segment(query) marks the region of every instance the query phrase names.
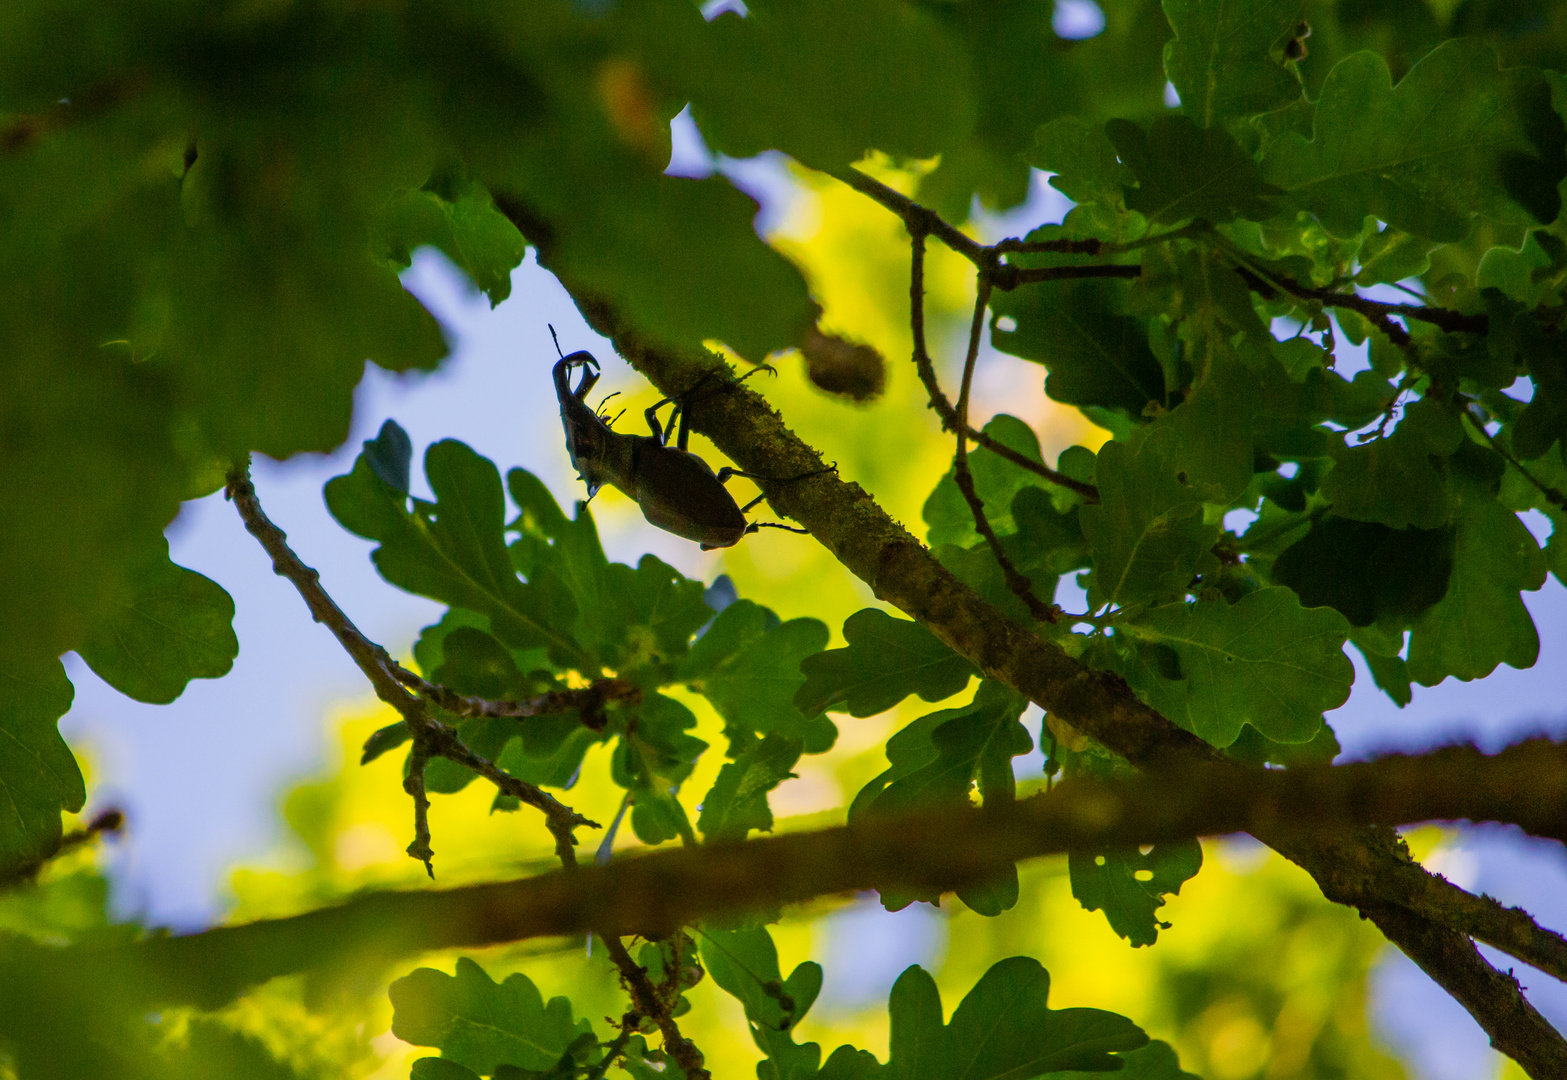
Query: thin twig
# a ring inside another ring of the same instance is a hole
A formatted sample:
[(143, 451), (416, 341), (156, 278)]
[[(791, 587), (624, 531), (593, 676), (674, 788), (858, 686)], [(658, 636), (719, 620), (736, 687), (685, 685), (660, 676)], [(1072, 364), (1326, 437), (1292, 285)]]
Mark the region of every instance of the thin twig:
[(1484, 425), (1468, 408), (1464, 408), (1461, 413), (1478, 434), (1484, 438), (1494, 449), (1553, 505), (1567, 511), (1567, 494), (1543, 482), (1533, 475), (1502, 441), (1486, 430)]
[[(957, 432), (959, 424), (957, 411), (941, 389), (928, 349), (924, 317), (924, 284), (925, 234), (917, 225), (911, 228), (911, 328), (913, 339), (913, 359), (931, 405), (937, 413), (945, 430)], [(1091, 503), (1099, 503), (1099, 492), (1095, 486), (1067, 476), (1008, 447), (981, 431), (965, 424), (964, 429), (968, 436), (984, 447), (1053, 483), (1075, 492)]]
[(936, 236), (951, 249), (978, 265), (985, 259), (986, 247), (964, 234), (935, 213), (853, 167), (830, 174), (900, 216), (911, 235), (916, 231)]
[(1212, 233), (1212, 225), (1204, 221), (1196, 221), (1188, 225), (1162, 233), (1154, 234), (1130, 242), (1110, 242), (1093, 239), (1061, 239), (1045, 241), (1026, 241), (1019, 239), (1005, 239), (993, 246), (997, 254), (1026, 253), (1053, 253), (1098, 256), (1123, 254), (1173, 240), (1188, 238)]
[(47, 864), (106, 833), (117, 834), (124, 826), (124, 815), (118, 808), (109, 808), (99, 813), (83, 828), (74, 830), (62, 836), (57, 847), (47, 856), (33, 859), (12, 868), (0, 875), (0, 892), (34, 879)]
[(511, 776), (492, 762), (466, 748), (454, 729), (430, 716), (424, 700), (411, 694), (403, 685), (399, 674), (410, 675), (379, 645), (366, 638), (320, 585), (319, 573), (302, 562), (287, 544), (286, 534), (266, 517), (245, 467), (236, 467), (227, 476), (226, 495), (233, 501), (248, 531), (255, 537), (272, 560), (274, 572), (292, 582), (317, 620), (333, 633), (370, 682), (378, 697), (402, 715), (414, 740), (414, 759), (421, 767), (410, 772), (411, 785), (404, 783), (415, 804), (415, 839), (408, 852), (429, 866), (428, 802), (423, 793), (423, 760), (440, 755), (463, 765), (492, 782), (498, 789), (543, 812), (558, 849), (569, 854), (574, 841), (572, 831), (576, 826), (599, 827), (536, 786)]
[(600, 934), (612, 960), (620, 972), (635, 1009), (657, 1023), (664, 1040), (665, 1050), (683, 1070), (688, 1080), (710, 1080), (711, 1074), (704, 1068), (704, 1057), (694, 1043), (682, 1035), (669, 1007), (663, 1002), (647, 975), (647, 971), (635, 962), (616, 933)]
[(1074, 479), (1005, 445), (979, 429), (968, 426), (967, 435), (978, 444), (1020, 467), (1032, 472), (1057, 485), (1073, 491), (1082, 496), (1086, 502), (1097, 505), (1100, 501), (1099, 491), (1095, 485)]
[(408, 763), (408, 769), (403, 785), (405, 792), (411, 797), (414, 809), (415, 837), (406, 849), (408, 855), (423, 863), (429, 877), (433, 880), (433, 851), (428, 820), (429, 801), (425, 785), (425, 771), (429, 758), (425, 740), (416, 739)]
[(1016, 567), (1008, 556), (987, 517), (982, 500), (977, 493), (968, 462), (967, 432), (969, 428), (968, 413), (972, 382), (991, 291), (990, 272), (988, 266), (978, 273), (976, 302), (970, 332), (957, 407), (957, 428), (954, 479), (971, 511), (976, 529), (984, 539), (1001, 568), (1009, 588), (1021, 599), (1035, 619), (1052, 623), (1059, 621), (1061, 611), (1054, 605), (1044, 603), (1034, 594), (1031, 583)]
[(608, 1070), (624, 1052), (632, 1037), (640, 1026), (642, 1018), (640, 1013), (633, 1009), (624, 1013), (619, 1022), (620, 1031), (616, 1038), (604, 1046), (600, 1061), (589, 1069), (584, 1075), (584, 1080), (602, 1080)]
[(394, 662), (394, 676), (404, 685), (449, 712), (467, 718), (526, 718), (578, 711), (585, 727), (602, 732), (606, 721), (604, 710), (609, 703), (619, 701), (635, 704), (642, 699), (642, 689), (634, 683), (616, 678), (599, 679), (582, 688), (551, 691), (532, 698), (513, 701), (488, 699), (462, 694), (447, 687), (430, 682)]
[(1142, 265), (1110, 264), (1029, 268), (1002, 266), (995, 273), (995, 288), (1009, 290), (1022, 285), (1064, 280), (1103, 278), (1131, 279), (1141, 277)]
[[(1212, 228), (1200, 222), (1136, 241), (1115, 244), (1089, 239), (1028, 242), (1010, 238), (991, 246), (982, 245), (939, 217), (936, 213), (854, 168), (831, 174), (901, 217), (912, 236), (915, 230), (937, 237), (950, 248), (979, 267), (998, 254), (1051, 252), (1097, 256), (1121, 254), (1166, 241), (1210, 233)], [(1489, 329), (1488, 316), (1423, 305), (1387, 303), (1329, 289), (1306, 285), (1286, 278), (1272, 278), (1279, 288), (1297, 297), (1359, 312), (1402, 347), (1409, 347), (1408, 333), (1390, 320), (1390, 315), (1425, 321), (1445, 331), (1484, 335)], [(1090, 267), (1018, 268), (1014, 278), (1003, 265), (996, 277), (995, 288), (1009, 289), (1022, 284), (1075, 277), (1140, 276), (1138, 267)], [(1250, 287), (1267, 297), (1273, 291), (1268, 280), (1244, 268), (1240, 271)]]

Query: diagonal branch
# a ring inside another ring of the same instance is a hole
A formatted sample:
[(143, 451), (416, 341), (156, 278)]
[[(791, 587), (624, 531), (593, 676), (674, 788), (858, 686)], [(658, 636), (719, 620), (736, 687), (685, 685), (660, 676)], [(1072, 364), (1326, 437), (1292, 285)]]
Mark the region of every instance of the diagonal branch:
[[(1140, 702), (1119, 676), (1085, 667), (1057, 646), (1015, 625), (947, 571), (858, 486), (825, 473), (793, 485), (762, 487), (778, 511), (802, 523), (880, 598), (914, 617), (988, 676), (1000, 680), (1147, 771), (1177, 770), (1224, 759), (1218, 751)], [(1361, 908), (1373, 920), (1389, 902), (1410, 904), (1419, 917), (1413, 922), (1389, 918), (1377, 924), (1420, 963), (1440, 955), (1409, 935), (1410, 925), (1428, 926), (1450, 946), (1443, 955), (1460, 955), (1469, 942), (1446, 926), (1468, 905), (1467, 894), (1412, 863), (1390, 830), (1354, 830), (1335, 836), (1305, 837), (1258, 828), (1257, 837), (1309, 871), (1330, 900)], [(692, 424), (745, 471), (799, 475), (824, 468), (820, 455), (787, 429), (778, 414), (750, 389), (739, 387), (695, 410)], [(1462, 966), (1430, 973), (1468, 1006), (1499, 1049), (1544, 1076), (1567, 1075), (1567, 1045), (1519, 994), (1477, 974), (1486, 967)], [(620, 354), (665, 394), (691, 384), (718, 365), (710, 354), (677, 354), (656, 346), (619, 321), (613, 309), (579, 288), (572, 291), (589, 323), (612, 340)], [(1499, 907), (1475, 936), (1502, 949), (1518, 946)], [(1521, 1008), (1536, 1018), (1526, 1037), (1511, 1024)], [(1561, 1065), (1553, 1075), (1545, 1063)]]
[[(583, 690), (559, 692), (523, 703), (496, 703), (461, 695), (425, 680), (396, 663), (384, 649), (364, 636), (321, 586), (318, 573), (304, 564), (286, 543), (286, 535), (264, 515), (246, 468), (236, 468), (228, 475), (226, 493), (235, 504), (247, 528), (272, 558), (275, 572), (289, 579), (304, 598), (314, 618), (332, 631), (375, 688), (378, 697), (401, 713), (414, 741), (404, 786), (414, 806), (415, 836), (407, 850), (433, 876), (431, 839), (424, 771), (430, 757), (445, 757), (488, 779), (500, 791), (542, 811), (555, 841), (556, 853), (568, 875), (577, 873), (573, 830), (578, 826), (600, 827), (534, 785), (518, 779), (464, 745), (454, 729), (429, 715), (426, 700), (466, 715), (539, 715), (552, 706), (582, 709), (585, 722), (609, 701), (640, 697), (640, 689), (618, 680), (602, 680)], [(610, 955), (631, 990), (636, 1010), (661, 1025), (669, 1052), (693, 1080), (708, 1078), (699, 1050), (683, 1035), (656, 995), (638, 988), (647, 985), (647, 975), (630, 957), (614, 932), (594, 923), (587, 926), (604, 938)], [(404, 684), (419, 692), (416, 698)]]
[(453, 729), (431, 716), (423, 700), (407, 691), (400, 678), (409, 675), (382, 647), (366, 638), (321, 586), (318, 572), (304, 564), (287, 544), (286, 534), (266, 517), (245, 466), (234, 468), (227, 477), (226, 495), (234, 504), (248, 530), (272, 559), (274, 572), (292, 582), (316, 619), (333, 633), (370, 682), (378, 697), (402, 715), (414, 739), (413, 768), (406, 784), (415, 806), (415, 839), (408, 852), (423, 862), (431, 873), (427, 814), (428, 803), (423, 789), (423, 763), (437, 755), (458, 762), (491, 781), (498, 789), (543, 812), (559, 852), (569, 853), (575, 842), (573, 831), (577, 826), (599, 827), (536, 786), (509, 775), (493, 763), (468, 749)]

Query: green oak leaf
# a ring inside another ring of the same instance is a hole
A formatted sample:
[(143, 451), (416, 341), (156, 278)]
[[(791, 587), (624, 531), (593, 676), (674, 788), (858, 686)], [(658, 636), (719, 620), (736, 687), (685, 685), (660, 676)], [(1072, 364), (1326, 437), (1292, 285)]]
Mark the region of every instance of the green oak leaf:
[(975, 105), (969, 56), (928, 12), (893, 0), (872, 0), (847, 6), (827, 0), (802, 0), (796, 3), (755, 5), (746, 19), (719, 17), (707, 29), (715, 68), (696, 88), (691, 113), (711, 147), (733, 157), (749, 157), (768, 149), (779, 149), (822, 171), (847, 167), (875, 148), (900, 157), (931, 157), (956, 145), (974, 125)]
[[(1122, 283), (1091, 280), (1051, 282), (1048, 287), (1024, 288), (997, 295), (993, 302), (992, 341), (997, 350), (1044, 364), (1049, 372), (1045, 386), (1048, 396), (1065, 404), (1120, 409), (1136, 417), (1153, 401), (1164, 406), (1168, 392), (1163, 371), (1148, 344), (1148, 333), (1143, 321), (1125, 313), (1126, 286)], [(1064, 256), (1016, 257), (1019, 266), (1069, 265), (1078, 260)], [(1053, 225), (1034, 230), (1026, 237), (1031, 242), (1064, 238), (1062, 227)]]
[(431, 678), (438, 683), (463, 693), (493, 700), (510, 700), (527, 696), (530, 689), (511, 652), (495, 637), (476, 628), (460, 626), (451, 630), (442, 640), (442, 663), (431, 672)]
[(1165, 895), (1178, 894), (1181, 886), (1199, 872), (1202, 862), (1202, 848), (1195, 839), (1155, 844), (1145, 855), (1136, 850), (1068, 854), (1068, 867), (1073, 897), (1088, 911), (1103, 910), (1112, 929), (1134, 947), (1153, 945), (1160, 929), (1168, 929), (1170, 924), (1159, 920), (1156, 913), (1165, 903)]
[(642, 556), (635, 569), (620, 563), (610, 564), (608, 570), (611, 595), (617, 602), (631, 643), (637, 647), (620, 661), (623, 667), (640, 655), (649, 654), (661, 660), (675, 659), (685, 653), (694, 634), (713, 617), (713, 611), (703, 600), (704, 588), (701, 582), (688, 579), (651, 554)]
[(1401, 631), (1397, 636), (1397, 648), (1392, 654), (1384, 652), (1380, 642), (1375, 639), (1380, 635), (1352, 634), (1350, 639), (1362, 655), (1371, 673), (1375, 685), (1385, 693), (1400, 708), (1407, 706), (1412, 700), (1411, 680), (1406, 662), (1398, 653), (1403, 647), (1403, 635)]
[(1053, 119), (1036, 130), (1034, 147), (1026, 159), (1034, 167), (1054, 174), (1048, 182), (1079, 204), (1094, 203), (1114, 208), (1124, 202), (1123, 192), (1135, 179), (1130, 169), (1122, 163), (1104, 127), (1072, 114)]
[[(1567, 334), (1545, 332), (1531, 312), (1518, 311), (1506, 325), (1508, 343), (1525, 360), (1534, 391), (1531, 399), (1511, 425), (1510, 442), (1517, 456), (1526, 461), (1541, 458), (1560, 440), (1567, 447), (1567, 374)], [(1493, 327), (1500, 322), (1498, 313), (1492, 312)], [(1492, 341), (1493, 352), (1500, 342)]]
[(85, 785), (78, 764), (57, 728), (58, 720), (69, 710), (75, 692), (59, 660), (31, 661), (0, 657), (0, 730), (7, 748), (0, 760), (0, 798), (6, 811), (0, 815), (0, 870), (7, 872), (46, 859), (58, 849), (61, 836), (61, 811), (78, 812), (85, 803)]
[(1454, 458), (1457, 505), (1454, 514), (1453, 567), (1446, 595), (1413, 621), (1406, 662), (1410, 677), (1424, 686), (1436, 685), (1449, 675), (1465, 681), (1486, 677), (1502, 662), (1519, 669), (1531, 667), (1538, 657), (1539, 637), (1519, 592), (1539, 589), (1544, 583), (1548, 567), (1536, 541), (1514, 512), (1499, 504), (1493, 492), (1502, 467), (1501, 460), (1479, 449)]
[(879, 609), (867, 608), (853, 614), (843, 626), (846, 648), (830, 650), (806, 657), (799, 665), (806, 678), (795, 695), (795, 703), (801, 713), (811, 715), (828, 710), (844, 712), (856, 717), (870, 717), (891, 708), (912, 692), (926, 701), (938, 701), (961, 691), (977, 670), (918, 622), (894, 618)]
[(772, 732), (805, 739), (806, 752), (818, 752), (823, 738), (829, 747), (837, 733), (827, 734), (822, 725), (831, 728), (818, 711), (806, 714), (795, 705), (794, 696), (806, 679), (801, 670), (802, 661), (823, 651), (830, 637), (826, 626), (819, 619), (803, 618), (780, 623), (772, 612), (748, 600), (738, 600), (722, 611), (688, 654), (679, 670), (679, 677), (706, 696), (726, 722), (727, 730), (761, 734)]
[(1299, 78), (1284, 62), (1283, 45), (1305, 12), (1305, 0), (1163, 0), (1163, 7), (1176, 37), (1165, 45), (1164, 68), (1179, 95), (1183, 112), (1201, 127), (1210, 128), (1230, 119), (1281, 109), (1302, 97)]
[(845, 1045), (840, 1046), (830, 1055), (815, 1080), (878, 1080), (882, 1071), (882, 1065), (875, 1056), (868, 1051)]
[(582, 724), (574, 709), (566, 713), (530, 719), (520, 726), (519, 736), (507, 742), (495, 763), (512, 775), (535, 785), (568, 788), (573, 785), (588, 749), (609, 737), (604, 733), (596, 732)]
[(616, 783), (628, 788), (642, 786), (650, 782), (648, 772), (669, 783), (679, 783), (689, 776), (696, 760), (709, 744), (687, 733), (697, 725), (696, 717), (685, 705), (673, 698), (659, 693), (647, 693), (640, 704), (631, 708), (626, 731), (612, 761), (612, 774)]
[(388, 257), (399, 266), (409, 266), (414, 249), (425, 244), (436, 247), (488, 297), (493, 308), (508, 297), (511, 291), (511, 272), (522, 262), (528, 245), (516, 226), (497, 210), (488, 191), (467, 176), (460, 165), (435, 173), (420, 189), (407, 191), (394, 198), (385, 209), (382, 226)]
[(890, 1058), (885, 1073), (894, 1080), (1020, 1080), (1064, 1070), (1110, 1072), (1122, 1066), (1118, 1055), (1143, 1048), (1149, 1040), (1142, 1030), (1126, 1018), (1110, 1012), (1088, 1008), (1049, 1009), (1049, 975), (1032, 957), (1014, 956), (992, 965), (955, 1009), (950, 1022), (943, 1025), (943, 1008), (936, 982), (921, 966), (910, 966), (896, 981), (889, 996)]
[[(1044, 486), (1048, 481), (983, 446), (970, 446), (968, 461), (975, 488), (993, 529), (1001, 536), (1017, 531), (1010, 510), (1013, 497), (1026, 486)], [(922, 516), (929, 527), (927, 542), (932, 547), (948, 543), (968, 546), (981, 538), (975, 528), (972, 512), (956, 482), (950, 468), (933, 490), (923, 507)], [(1000, 413), (985, 424), (984, 433), (1010, 449), (1039, 464), (1043, 464), (1037, 436), (1023, 420)]]
[(758, 1066), (758, 1077), (782, 1080), (815, 1080), (822, 1054), (818, 1043), (794, 1043), (793, 1032), (820, 994), (823, 978), (822, 966), (808, 960), (796, 967), (787, 980), (782, 979), (775, 945), (765, 927), (726, 931), (710, 925), (703, 928), (698, 938), (702, 963), (717, 985), (742, 1003), (753, 1040), (768, 1058)]
[(1083, 532), (1095, 557), (1089, 587), (1090, 606), (1112, 603), (1125, 607), (1183, 594), (1195, 573), (1213, 556), (1208, 553), (1222, 531), (1219, 526), (1205, 523), (1202, 505), (1193, 489), (1182, 483), (1177, 471), (1141, 444), (1130, 445), (1112, 441), (1099, 452), (1096, 471), (1101, 503), (1080, 509)]
[(1008, 801), (1015, 795), (1011, 758), (1028, 752), (1034, 747), (1031, 738), (1018, 720), (1029, 703), (1020, 694), (998, 681), (983, 680), (969, 706), (941, 711), (925, 719), (918, 730), (928, 732), (929, 746), (934, 753), (931, 759), (893, 779), (877, 797), (873, 809), (878, 813), (890, 813), (928, 807), (941, 802), (967, 801), (977, 779), (980, 793), (987, 804), (993, 799)]
[(228, 673), (240, 647), (232, 627), (235, 603), (223, 588), (206, 577), (169, 561), (167, 541), (160, 536), (145, 557), (132, 565), (122, 592), (104, 605), (104, 614), (78, 647), (77, 652), (103, 680), (135, 700), (164, 705), (177, 699), (192, 678), (218, 678)]
[(412, 456), (412, 442), (405, 430), (393, 420), (389, 419), (384, 422), (377, 436), (363, 444), (363, 453), (372, 470), (395, 491), (407, 495), (410, 490), (410, 476)]
[(1002, 545), (1020, 572), (1041, 586), (1040, 593), (1053, 594), (1059, 575), (1089, 566), (1091, 560), (1082, 530), (1079, 506), (1071, 506), (1063, 513), (1057, 507), (1055, 496), (1041, 487), (1028, 486), (1019, 490), (1012, 500), (1011, 516), (1019, 529), (1015, 535), (1002, 538)]
[(392, 983), (389, 991), (394, 1010), (391, 1030), (400, 1038), (415, 1045), (440, 1047), (443, 1057), (483, 1075), (493, 1074), (502, 1064), (540, 1071), (551, 1069), (578, 1037), (593, 1032), (588, 1019), (573, 1020), (571, 1004), (565, 997), (552, 998), (547, 1004), (534, 984), (524, 975), (516, 972), (497, 985), (473, 959), (459, 957), (454, 977), (430, 968), (420, 968)]
[(360, 765), (366, 765), (388, 752), (408, 742), (412, 737), (405, 721), (400, 720), (376, 730), (366, 740), (362, 748)]
[(1236, 741), (1224, 750), (1226, 755), (1234, 759), (1260, 768), (1270, 765), (1293, 767), (1331, 764), (1342, 749), (1331, 727), (1325, 721), (1316, 736), (1304, 743), (1284, 743), (1268, 739), (1249, 724), (1245, 725)]
[(634, 835), (644, 844), (654, 846), (677, 839), (693, 845), (697, 842), (687, 814), (672, 788), (656, 782), (632, 786), (631, 823)]
[(425, 472), (436, 500), (434, 504), (406, 498), (384, 482), (361, 453), (350, 473), (330, 480), (324, 490), (329, 511), (350, 532), (381, 543), (371, 557), (384, 578), (406, 590), (488, 616), (491, 632), (513, 648), (549, 647), (552, 652), (586, 665), (585, 652), (570, 633), (578, 614), (572, 596), (557, 579), (542, 573), (525, 585), (518, 577), (504, 543), (504, 497), (495, 465), (458, 441), (446, 440), (432, 445), (425, 454)]
[(1360, 265), (1354, 279), (1355, 285), (1364, 286), (1387, 282), (1394, 283), (1423, 275), (1430, 269), (1430, 255), (1436, 245), (1424, 238), (1411, 235), (1389, 226), (1362, 241), (1357, 257)]
[(1126, 205), (1158, 223), (1171, 224), (1194, 218), (1222, 224), (1238, 216), (1260, 221), (1275, 214), (1260, 167), (1223, 128), (1200, 129), (1185, 116), (1171, 115), (1158, 117), (1147, 131), (1128, 120), (1110, 120), (1105, 131), (1121, 160), (1136, 178), (1137, 187), (1126, 192)]
[(1541, 228), (1529, 232), (1521, 249), (1517, 250), (1507, 246), (1491, 247), (1481, 259), (1476, 274), (1476, 287), (1482, 291), (1488, 288), (1497, 289), (1529, 311), (1542, 304), (1560, 303), (1562, 286), (1567, 283), (1567, 239)]
[(1561, 207), (1557, 186), (1567, 172), (1567, 131), (1552, 109), (1550, 89), (1538, 73), (1525, 69), (1499, 70), (1491, 46), (1474, 37), (1448, 40), (1424, 56), (1394, 88), (1386, 60), (1374, 52), (1358, 52), (1339, 62), (1328, 75), (1317, 104), (1313, 140), (1288, 131), (1270, 145), (1263, 161), (1266, 178), (1339, 237), (1360, 233), (1365, 216), (1373, 215), (1393, 227), (1435, 241), (1461, 241), (1469, 232), (1475, 215), (1516, 224), (1554, 221)]
[(1447, 484), (1445, 461), (1458, 447), (1464, 436), (1458, 416), (1435, 400), (1423, 399), (1406, 407), (1401, 421), (1391, 434), (1359, 445), (1339, 445), (1334, 452), (1335, 466), (1323, 479), (1321, 490), (1339, 517), (1379, 523), (1394, 529), (1437, 529), (1446, 525), (1452, 514), (1452, 500)]
[(1124, 1062), (1124, 1067), (1117, 1075), (1119, 1080), (1201, 1080), (1195, 1075), (1182, 1070), (1175, 1050), (1166, 1042), (1156, 1040), (1141, 1049), (1116, 1055)]
[(1344, 617), (1330, 608), (1303, 608), (1292, 590), (1271, 586), (1248, 594), (1233, 605), (1221, 599), (1203, 599), (1194, 604), (1179, 603), (1153, 608), (1116, 628), (1144, 651), (1169, 650), (1176, 657), (1178, 677), (1171, 677), (1167, 661), (1140, 654), (1128, 678), (1153, 708), (1218, 747), (1229, 746), (1239, 736), (1242, 722), (1249, 722), (1264, 735), (1279, 742), (1303, 742), (1313, 737), (1321, 727), (1323, 712), (1336, 708), (1347, 699), (1354, 676), (1353, 666), (1342, 650), (1350, 629)]
[(774, 733), (750, 743), (734, 759), (724, 764), (702, 804), (697, 826), (708, 839), (744, 839), (749, 830), (771, 831), (774, 822), (767, 798), (769, 792), (784, 780), (794, 775), (791, 771), (801, 755), (803, 741)]
[(1229, 502), (1241, 494), (1252, 479), (1255, 459), (1253, 444), (1254, 411), (1263, 395), (1254, 371), (1226, 351), (1210, 359), (1207, 372), (1187, 393), (1183, 402), (1140, 431), (1136, 443), (1138, 456), (1206, 501)]
[(1392, 529), (1387, 526), (1326, 515), (1313, 522), (1309, 531), (1285, 548), (1274, 561), (1269, 575), (1275, 583), (1293, 589), (1306, 607), (1331, 606), (1357, 628), (1384, 621), (1404, 624), (1444, 597), (1453, 565), (1453, 529)]
[[(1004, 684), (985, 679), (968, 706), (936, 712), (913, 722), (888, 741), (887, 752), (890, 768), (865, 787), (850, 808), (851, 820), (867, 813), (890, 814), (926, 808), (946, 802), (968, 802), (975, 783), (986, 806), (996, 806), (1016, 798), (1012, 758), (1030, 752), (1034, 742), (1018, 720), (1029, 702)], [(982, 915), (994, 916), (1016, 905), (1019, 893), (1015, 864), (999, 862), (991, 878), (958, 891), (965, 904)], [(921, 894), (883, 891), (883, 904), (893, 911), (917, 899), (933, 899)]]

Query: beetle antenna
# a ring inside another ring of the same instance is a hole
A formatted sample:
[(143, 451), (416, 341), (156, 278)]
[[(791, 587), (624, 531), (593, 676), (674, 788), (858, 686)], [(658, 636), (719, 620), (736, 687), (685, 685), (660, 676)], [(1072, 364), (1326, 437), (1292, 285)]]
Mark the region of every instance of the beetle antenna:
[(559, 344), (558, 338), (552, 324), (547, 324), (549, 330), (560, 358), (564, 358), (564, 354)]
[(607, 395), (600, 403), (597, 410), (602, 414), (605, 404), (614, 397), (619, 395), (621, 391), (614, 391)]
[(612, 429), (615, 422), (617, 422), (626, 410), (622, 409), (614, 418), (606, 421), (606, 426)]

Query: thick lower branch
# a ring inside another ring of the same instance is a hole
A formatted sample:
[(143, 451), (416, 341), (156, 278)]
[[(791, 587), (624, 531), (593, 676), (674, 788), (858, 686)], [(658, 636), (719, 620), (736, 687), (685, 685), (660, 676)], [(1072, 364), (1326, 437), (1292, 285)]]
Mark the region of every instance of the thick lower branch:
[[(217, 1004), (261, 981), (313, 967), (356, 961), (382, 962), (420, 952), (594, 931), (606, 940), (630, 933), (656, 937), (715, 914), (757, 910), (865, 889), (952, 890), (986, 879), (1000, 862), (1074, 850), (1097, 851), (1199, 835), (1240, 831), (1301, 838), (1355, 824), (1461, 818), (1514, 821), (1542, 834), (1561, 835), (1567, 814), (1567, 748), (1540, 739), (1488, 757), (1467, 746), (1358, 764), (1290, 770), (1240, 770), (1221, 764), (1195, 766), (1189, 776), (1147, 775), (1116, 784), (1077, 778), (994, 811), (954, 806), (821, 830), (627, 856), (605, 867), (577, 867), (509, 883), (373, 895), (294, 917), (110, 947), (39, 948), (12, 941), (0, 950), (0, 979), (108, 980), (137, 997), (136, 1007), (173, 1003)], [(1516, 1025), (1524, 1007), (1464, 940), (1394, 903), (1362, 901), (1362, 910), (1474, 1010)], [(646, 1016), (651, 991), (632, 978), (633, 1005)]]

